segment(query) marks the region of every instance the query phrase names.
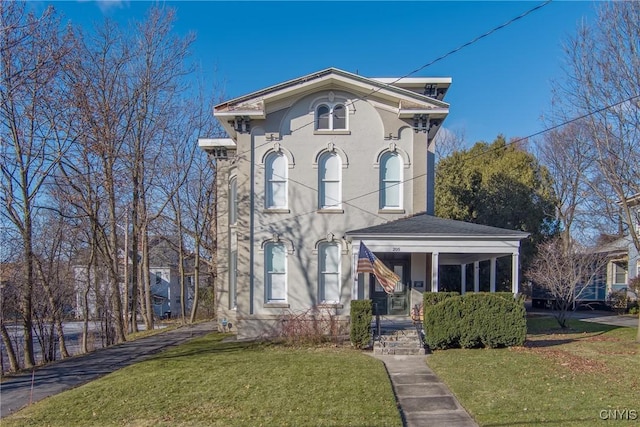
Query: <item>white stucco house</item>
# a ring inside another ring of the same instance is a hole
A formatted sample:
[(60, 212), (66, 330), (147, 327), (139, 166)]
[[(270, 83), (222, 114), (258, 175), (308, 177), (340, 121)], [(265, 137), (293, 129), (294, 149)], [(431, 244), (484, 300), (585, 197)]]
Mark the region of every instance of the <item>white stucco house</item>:
[[(451, 77), (368, 78), (333, 68), (329, 68), (232, 99), (214, 107), (214, 114), (228, 134), (227, 138), (201, 138), (198, 145), (217, 160), (217, 235), (218, 239), (216, 297), (219, 324), (224, 319), (233, 324), (240, 338), (254, 337), (277, 332), (283, 312), (303, 313), (313, 307), (323, 307), (342, 320), (348, 320), (351, 300), (371, 298), (380, 314), (407, 316), (423, 290), (439, 291), (439, 266), (473, 264), (475, 275), (460, 274), (462, 292), (479, 290), (478, 263), (483, 261), (491, 264), (491, 276), (488, 290), (495, 291), (495, 259), (508, 256), (512, 261), (512, 292), (518, 293), (520, 240), (528, 234), (434, 217), (434, 138), (450, 109), (444, 99), (451, 84)], [(386, 294), (371, 274), (355, 273), (360, 241), (365, 243), (369, 249), (401, 278), (392, 294)]]

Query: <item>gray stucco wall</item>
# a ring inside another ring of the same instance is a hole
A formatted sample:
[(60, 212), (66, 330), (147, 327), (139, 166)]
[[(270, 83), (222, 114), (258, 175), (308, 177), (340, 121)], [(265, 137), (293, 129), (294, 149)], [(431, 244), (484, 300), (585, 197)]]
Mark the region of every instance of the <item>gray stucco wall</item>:
[[(425, 210), (427, 205), (427, 177), (433, 174), (427, 168), (427, 143), (425, 134), (413, 132), (408, 122), (397, 118), (388, 102), (382, 99), (364, 99), (335, 87), (302, 96), (282, 109), (268, 112), (266, 119), (251, 121), (251, 133), (237, 134), (237, 155), (233, 169), (238, 177), (238, 206), (237, 245), (231, 235), (225, 212), (229, 177), (232, 170), (230, 164), (218, 164), (218, 238), (219, 246), (217, 276), (218, 317), (233, 320), (239, 327), (239, 337), (254, 337), (273, 332), (279, 328), (279, 320), (285, 312), (301, 313), (319, 304), (317, 245), (328, 238), (341, 244), (341, 274), (342, 280), (340, 303), (329, 307), (336, 316), (348, 317), (352, 290), (351, 273), (353, 261), (350, 244), (343, 237), (347, 231), (382, 223)], [(275, 237), (286, 244), (288, 250), (287, 269), (287, 304), (265, 305), (264, 244)], [(342, 205), (340, 212), (318, 211), (318, 156), (327, 149), (336, 152), (342, 159)], [(379, 161), (382, 153), (393, 149), (404, 159), (403, 210), (383, 211), (379, 209)], [(264, 157), (271, 151), (283, 152), (289, 160), (288, 179), (288, 211), (271, 212), (265, 209)], [(330, 98), (349, 105), (348, 132), (316, 131), (313, 126), (315, 107)], [(232, 244), (238, 247), (238, 309), (229, 308), (228, 258), (227, 253)], [(422, 177), (415, 180), (406, 180), (415, 175)]]

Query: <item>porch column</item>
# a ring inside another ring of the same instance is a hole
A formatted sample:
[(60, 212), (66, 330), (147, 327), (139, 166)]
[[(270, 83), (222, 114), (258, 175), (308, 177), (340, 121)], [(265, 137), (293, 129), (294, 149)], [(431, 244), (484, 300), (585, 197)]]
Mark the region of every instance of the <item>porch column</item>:
[(494, 257), (490, 259), (490, 292), (495, 293), (496, 289), (496, 258)]
[(438, 275), (439, 257), (439, 253), (433, 251), (432, 256), (432, 282), (431, 291), (434, 292), (439, 292), (439, 279)]
[(461, 293), (463, 296), (466, 292), (466, 264), (461, 264)]
[(512, 291), (514, 295), (518, 293), (519, 291), (519, 254), (517, 253), (513, 253), (512, 256)]
[(478, 293), (480, 289), (479, 284), (479, 261), (475, 261), (474, 264), (474, 292)]
[(353, 256), (352, 269), (352, 283), (353, 281), (352, 290), (352, 295), (351, 299), (354, 300), (360, 299), (358, 297), (358, 293), (360, 282), (358, 278), (361, 275), (357, 273), (357, 266), (358, 254), (354, 252), (353, 251), (352, 258)]

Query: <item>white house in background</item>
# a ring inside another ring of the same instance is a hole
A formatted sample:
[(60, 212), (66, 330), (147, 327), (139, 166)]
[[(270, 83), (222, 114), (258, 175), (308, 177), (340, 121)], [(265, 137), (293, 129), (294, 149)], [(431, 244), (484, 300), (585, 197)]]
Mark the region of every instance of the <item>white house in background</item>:
[[(178, 262), (178, 255), (165, 238), (159, 237), (151, 237), (149, 244), (149, 257), (150, 261), (149, 276), (154, 314), (158, 318), (181, 316), (181, 298)], [(108, 306), (110, 292), (106, 267), (101, 267), (89, 269), (86, 264), (86, 257), (81, 254), (77, 257), (73, 270), (74, 271), (76, 304), (75, 311), (76, 318), (80, 319), (84, 317), (85, 295), (90, 319), (97, 319), (103, 316), (102, 307)], [(186, 279), (186, 312), (190, 311), (192, 305), (194, 288), (192, 259), (188, 259), (185, 268), (188, 273)], [(121, 267), (120, 276), (120, 291), (123, 296), (125, 291), (124, 266), (125, 258), (123, 250), (119, 250), (118, 255)], [(131, 275), (131, 257), (128, 257), (129, 273)], [(131, 297), (131, 285), (129, 285), (129, 294)], [(88, 274), (90, 270), (93, 274)]]
[[(439, 289), (438, 266), (473, 264), (475, 275), (460, 274), (462, 291), (479, 291), (478, 262), (487, 261), (491, 266), (491, 279), (486, 288), (494, 292), (496, 259), (504, 256), (512, 259), (512, 291), (518, 293), (520, 241), (527, 233), (434, 218), (434, 137), (450, 110), (444, 99), (452, 80), (446, 77), (368, 78), (331, 67), (233, 99), (216, 106), (213, 112), (230, 137), (199, 140), (199, 146), (217, 159), (217, 267), (216, 296), (218, 319), (232, 322), (241, 338), (276, 333), (284, 313), (303, 313), (315, 308), (330, 310), (338, 319), (348, 321), (352, 299), (372, 299), (379, 313), (408, 316), (411, 306), (420, 299), (420, 291)], [(372, 274), (355, 273), (360, 241), (401, 278), (391, 295), (384, 293)]]

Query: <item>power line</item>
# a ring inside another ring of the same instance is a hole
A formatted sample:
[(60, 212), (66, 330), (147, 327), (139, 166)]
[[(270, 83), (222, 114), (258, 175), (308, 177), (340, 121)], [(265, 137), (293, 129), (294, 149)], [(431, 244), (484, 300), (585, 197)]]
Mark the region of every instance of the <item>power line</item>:
[[(538, 136), (556, 129), (581, 120), (628, 102), (640, 97), (640, 93), (621, 101), (605, 106), (555, 125), (536, 132), (527, 136), (518, 138), (509, 142), (502, 146), (483, 151), (475, 155), (463, 158), (463, 162), (465, 162), (498, 150), (508, 146), (513, 145), (533, 137)], [(379, 188), (343, 201), (341, 202), (353, 206), (350, 202), (378, 193), (382, 190)], [(426, 177), (427, 173), (413, 176), (409, 178), (391, 186), (397, 186), (414, 180), (420, 178)], [(321, 209), (316, 209), (312, 211), (302, 214), (296, 215), (290, 219), (293, 219), (312, 214), (317, 212)], [(282, 221), (275, 221), (268, 223), (262, 225), (265, 227)], [(372, 212), (366, 211), (368, 213), (374, 215)], [(319, 190), (311, 188), (316, 192)]]
[[(547, 0), (497, 26), (451, 50), (427, 63), (381, 87), (374, 89), (357, 100), (365, 100), (381, 90), (386, 86), (391, 86), (403, 79), (411, 76), (440, 61), (472, 45), (498, 31), (542, 8), (549, 4), (553, 0)], [(350, 202), (372, 194), (379, 193), (380, 189), (376, 190), (341, 202), (361, 210), (363, 209), (349, 203)], [(272, 143), (271, 140), (251, 148), (235, 155), (240, 156), (250, 153), (253, 150), (257, 149)], [(287, 218), (287, 220), (294, 219), (315, 213), (320, 209), (315, 209), (306, 213), (300, 214)], [(316, 193), (318, 190), (288, 177), (289, 181), (310, 189)], [(426, 176), (426, 174), (422, 174), (393, 185), (395, 186)], [(314, 124), (314, 121), (310, 121), (290, 131), (292, 133), (310, 125)], [(365, 211), (384, 220), (385, 218), (371, 212)], [(355, 103), (356, 99), (344, 106), (347, 107)], [(266, 227), (276, 222), (264, 224)]]
[[(384, 87), (393, 85), (403, 79), (411, 76), (440, 61), (458, 52), (463, 49), (472, 45), (498, 31), (540, 9), (552, 2), (552, 0), (547, 0), (544, 2), (539, 4), (534, 7), (507, 21), (466, 42), (425, 64), (383, 86)], [(379, 87), (357, 99), (358, 100), (365, 100), (376, 93), (383, 89)], [(240, 156), (248, 153), (253, 149), (260, 148), (269, 144), (271, 142), (266, 142), (236, 155)], [(311, 121), (291, 130), (292, 133), (315, 123)], [(354, 104), (357, 100), (354, 100), (344, 105), (347, 107)]]

